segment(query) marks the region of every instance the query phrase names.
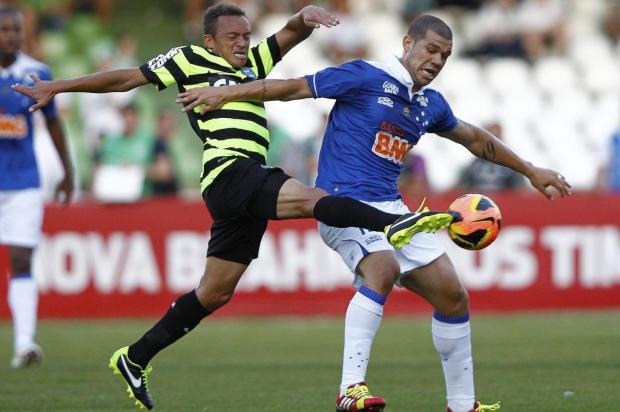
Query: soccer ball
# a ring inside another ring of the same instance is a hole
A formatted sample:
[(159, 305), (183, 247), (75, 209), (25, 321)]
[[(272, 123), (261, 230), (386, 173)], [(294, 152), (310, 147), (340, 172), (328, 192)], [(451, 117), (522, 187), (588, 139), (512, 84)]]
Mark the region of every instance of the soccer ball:
[(498, 207), (493, 200), (486, 196), (481, 194), (465, 194), (456, 199), (449, 207), (449, 212), (455, 217), (448, 229), (448, 233), (451, 239), (459, 246), (465, 249), (472, 250), (480, 250), (490, 245), (497, 237), (500, 231), (502, 222), (501, 213)]

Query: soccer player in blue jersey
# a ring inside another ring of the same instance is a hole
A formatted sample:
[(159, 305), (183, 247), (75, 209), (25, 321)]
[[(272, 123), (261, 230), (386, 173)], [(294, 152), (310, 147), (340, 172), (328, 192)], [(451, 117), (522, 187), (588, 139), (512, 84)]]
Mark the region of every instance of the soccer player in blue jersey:
[[(407, 153), (426, 132), (435, 133), (462, 145), (475, 155), (512, 169), (526, 176), (534, 187), (550, 199), (555, 189), (562, 197), (570, 194), (570, 185), (555, 171), (537, 167), (519, 157), (492, 134), (455, 117), (449, 105), (440, 93), (427, 87), (443, 68), (452, 51), (452, 31), (441, 19), (426, 15), (415, 19), (404, 38), (402, 54), (383, 62), (357, 60), (298, 79), (261, 81), (238, 86), (213, 89), (194, 89), (180, 94), (178, 101), (186, 111), (196, 110), (205, 113), (231, 101), (244, 100), (259, 101), (313, 98), (333, 98), (336, 102), (330, 114), (319, 158), (317, 186), (332, 194), (352, 197), (394, 214), (409, 211), (398, 194), (397, 181)], [(443, 247), (432, 233), (418, 233), (400, 250), (387, 243), (384, 233), (356, 228), (335, 228), (319, 222), (319, 229), (324, 241), (340, 254), (354, 275), (357, 291), (350, 302), (345, 319), (345, 339), (341, 387), (336, 402), (337, 411), (376, 411), (385, 408), (385, 400), (370, 394), (365, 379), (371, 345), (382, 319), (383, 309), (394, 284), (418, 294), (429, 302), (435, 310), (432, 320), (432, 337), (443, 367), (449, 412), (466, 412), (498, 409), (499, 405), (482, 405), (475, 400), (468, 295)]]
[[(12, 314), (14, 335), (14, 355), (11, 362), (13, 368), (25, 367), (42, 361), (42, 351), (34, 340), (36, 330), (38, 295), (36, 283), (32, 276), (31, 259), (33, 251), (40, 239), (43, 214), (43, 200), (33, 142), (33, 115), (28, 110), (34, 101), (12, 90), (10, 86), (16, 82), (32, 83), (28, 75), (34, 75), (47, 80), (52, 78), (47, 66), (20, 51), (23, 31), (23, 18), (20, 12), (12, 7), (5, 6), (0, 8), (0, 100), (0, 244), (9, 246), (11, 276), (8, 289), (8, 303)], [(72, 171), (63, 133), (53, 101), (43, 111), (45, 122), (61, 160), (65, 174), (57, 189), (57, 194), (67, 203), (72, 195)]]
[[(230, 104), (208, 114), (188, 113), (188, 119), (204, 146), (201, 192), (214, 221), (211, 230), (205, 271), (197, 288), (178, 298), (162, 319), (133, 344), (119, 349), (112, 356), (109, 367), (123, 377), (138, 407), (152, 408), (153, 404), (147, 382), (150, 360), (161, 350), (173, 343), (195, 327), (202, 319), (227, 303), (231, 298), (237, 284), (250, 262), (257, 257), (261, 239), (269, 219), (313, 218), (335, 227), (361, 227), (385, 233), (391, 244), (402, 246), (418, 231), (433, 231), (446, 227), (453, 219), (448, 213), (427, 212), (415, 214), (385, 212), (349, 197), (328, 195), (323, 189), (306, 187), (277, 168), (265, 167), (265, 156), (270, 142), (263, 103), (241, 102)], [(14, 85), (14, 89), (36, 100), (31, 111), (44, 107), (55, 94), (65, 92), (103, 92), (126, 91), (151, 82), (161, 90), (176, 83), (181, 91), (202, 86), (214, 88), (230, 84), (251, 83), (264, 78), (278, 61), (291, 49), (310, 35), (313, 29), (322, 25), (328, 27), (338, 24), (338, 20), (322, 8), (308, 6), (291, 18), (281, 30), (250, 49), (250, 24), (242, 9), (228, 4), (221, 4), (208, 9), (204, 17), (204, 46), (192, 45), (174, 48), (165, 54), (161, 54), (138, 68), (106, 71), (74, 79), (37, 83), (33, 86)]]

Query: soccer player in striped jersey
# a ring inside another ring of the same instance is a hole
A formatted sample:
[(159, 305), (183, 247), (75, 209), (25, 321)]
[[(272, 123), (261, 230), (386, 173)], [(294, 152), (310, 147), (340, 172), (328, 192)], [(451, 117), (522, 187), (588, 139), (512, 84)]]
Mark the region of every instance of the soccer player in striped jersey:
[[(35, 74), (44, 79), (51, 79), (49, 67), (20, 51), (23, 32), (23, 16), (17, 9), (3, 5), (0, 9), (0, 124), (0, 244), (8, 246), (10, 260), (11, 276), (8, 287), (8, 305), (12, 314), (14, 338), (14, 355), (11, 361), (12, 368), (22, 368), (40, 362), (42, 358), (42, 350), (34, 340), (36, 329), (38, 296), (37, 287), (31, 268), (32, 253), (40, 240), (43, 215), (43, 198), (40, 186), (40, 180), (34, 148), (34, 126), (33, 115), (27, 110), (34, 102), (9, 88), (15, 82), (30, 83), (29, 74)], [(58, 198), (68, 204), (73, 190), (73, 175), (64, 135), (53, 101), (42, 111), (45, 122), (64, 169), (65, 174), (57, 189)]]
[[(452, 31), (442, 20), (429, 15), (416, 18), (403, 38), (403, 53), (384, 62), (356, 60), (299, 79), (279, 80), (264, 80), (246, 85), (216, 89), (200, 88), (181, 93), (178, 100), (186, 111), (200, 110), (204, 114), (230, 101), (288, 100), (325, 97), (337, 100), (329, 117), (319, 158), (317, 185), (329, 193), (350, 196), (392, 213), (408, 212), (397, 191), (397, 181), (407, 153), (426, 132), (435, 133), (462, 145), (475, 155), (517, 171), (528, 177), (532, 185), (550, 199), (554, 196), (551, 186), (563, 197), (570, 194), (570, 185), (556, 171), (537, 167), (519, 157), (491, 133), (456, 118), (440, 93), (427, 87), (443, 68), (452, 51)], [(394, 249), (382, 233), (353, 228), (339, 228), (319, 222), (319, 229), (324, 241), (340, 255), (354, 274), (357, 291), (350, 302), (345, 319), (345, 339), (341, 387), (336, 402), (337, 411), (376, 411), (385, 408), (385, 399), (370, 394), (365, 379), (371, 345), (382, 319), (384, 305), (395, 283), (425, 298), (435, 309), (432, 321), (432, 337), (443, 367), (449, 412), (474, 412), (499, 409), (499, 405), (482, 405), (475, 400), (469, 316), (468, 295), (443, 247), (432, 233), (417, 233), (403, 249)]]
[[(257, 257), (261, 239), (269, 219), (314, 218), (334, 227), (361, 227), (386, 233), (392, 244), (401, 247), (418, 231), (434, 231), (447, 226), (453, 217), (446, 213), (387, 213), (349, 197), (329, 196), (323, 189), (306, 187), (279, 169), (265, 166), (265, 156), (270, 142), (263, 103), (244, 101), (225, 105), (219, 110), (204, 114), (197, 110), (188, 112), (189, 123), (202, 141), (204, 149), (201, 191), (214, 221), (208, 246), (206, 268), (198, 288), (177, 299), (161, 320), (134, 344), (121, 348), (113, 354), (110, 364), (116, 374), (122, 374), (138, 407), (152, 408), (152, 401), (147, 385), (148, 365), (153, 356), (191, 330), (205, 317), (227, 303), (230, 299), (240, 278), (251, 261)], [(37, 83), (32, 87), (13, 85), (16, 90), (37, 100), (30, 110), (42, 108), (54, 95), (64, 92), (110, 92), (125, 91), (150, 83), (162, 89), (177, 83), (180, 92), (203, 86), (217, 89), (221, 86), (250, 83), (257, 79), (264, 79), (282, 57), (321, 25), (328, 27), (338, 24), (338, 20), (322, 8), (308, 5), (289, 20), (281, 30), (250, 48), (250, 24), (242, 9), (232, 5), (222, 4), (208, 9), (204, 16), (204, 46), (193, 45), (173, 48), (165, 54), (161, 54), (138, 68), (106, 71), (74, 79)]]

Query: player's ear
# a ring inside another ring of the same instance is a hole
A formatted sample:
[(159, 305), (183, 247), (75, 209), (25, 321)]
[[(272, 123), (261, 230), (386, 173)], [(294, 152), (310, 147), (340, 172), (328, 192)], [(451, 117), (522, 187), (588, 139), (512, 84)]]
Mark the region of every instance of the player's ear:
[(413, 47), (414, 43), (414, 39), (410, 36), (409, 35), (405, 35), (403, 39), (403, 47), (404, 53), (409, 53)]
[(215, 47), (215, 41), (214, 37), (210, 34), (207, 34), (203, 36), (203, 41), (205, 46), (210, 49), (214, 49)]

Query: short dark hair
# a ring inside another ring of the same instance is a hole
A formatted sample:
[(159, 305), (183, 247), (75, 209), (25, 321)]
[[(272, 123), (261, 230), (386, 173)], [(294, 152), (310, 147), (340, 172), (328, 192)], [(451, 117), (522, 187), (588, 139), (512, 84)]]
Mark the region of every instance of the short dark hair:
[(428, 31), (430, 30), (438, 34), (442, 37), (448, 40), (452, 40), (452, 30), (444, 21), (437, 17), (430, 15), (422, 15), (413, 20), (409, 28), (407, 34), (416, 41), (425, 38)]
[(203, 34), (205, 35), (209, 34), (213, 36), (215, 35), (217, 19), (221, 16), (242, 16), (247, 17), (245, 13), (242, 9), (235, 5), (227, 3), (224, 3), (209, 7), (206, 11), (204, 15), (203, 22)]

